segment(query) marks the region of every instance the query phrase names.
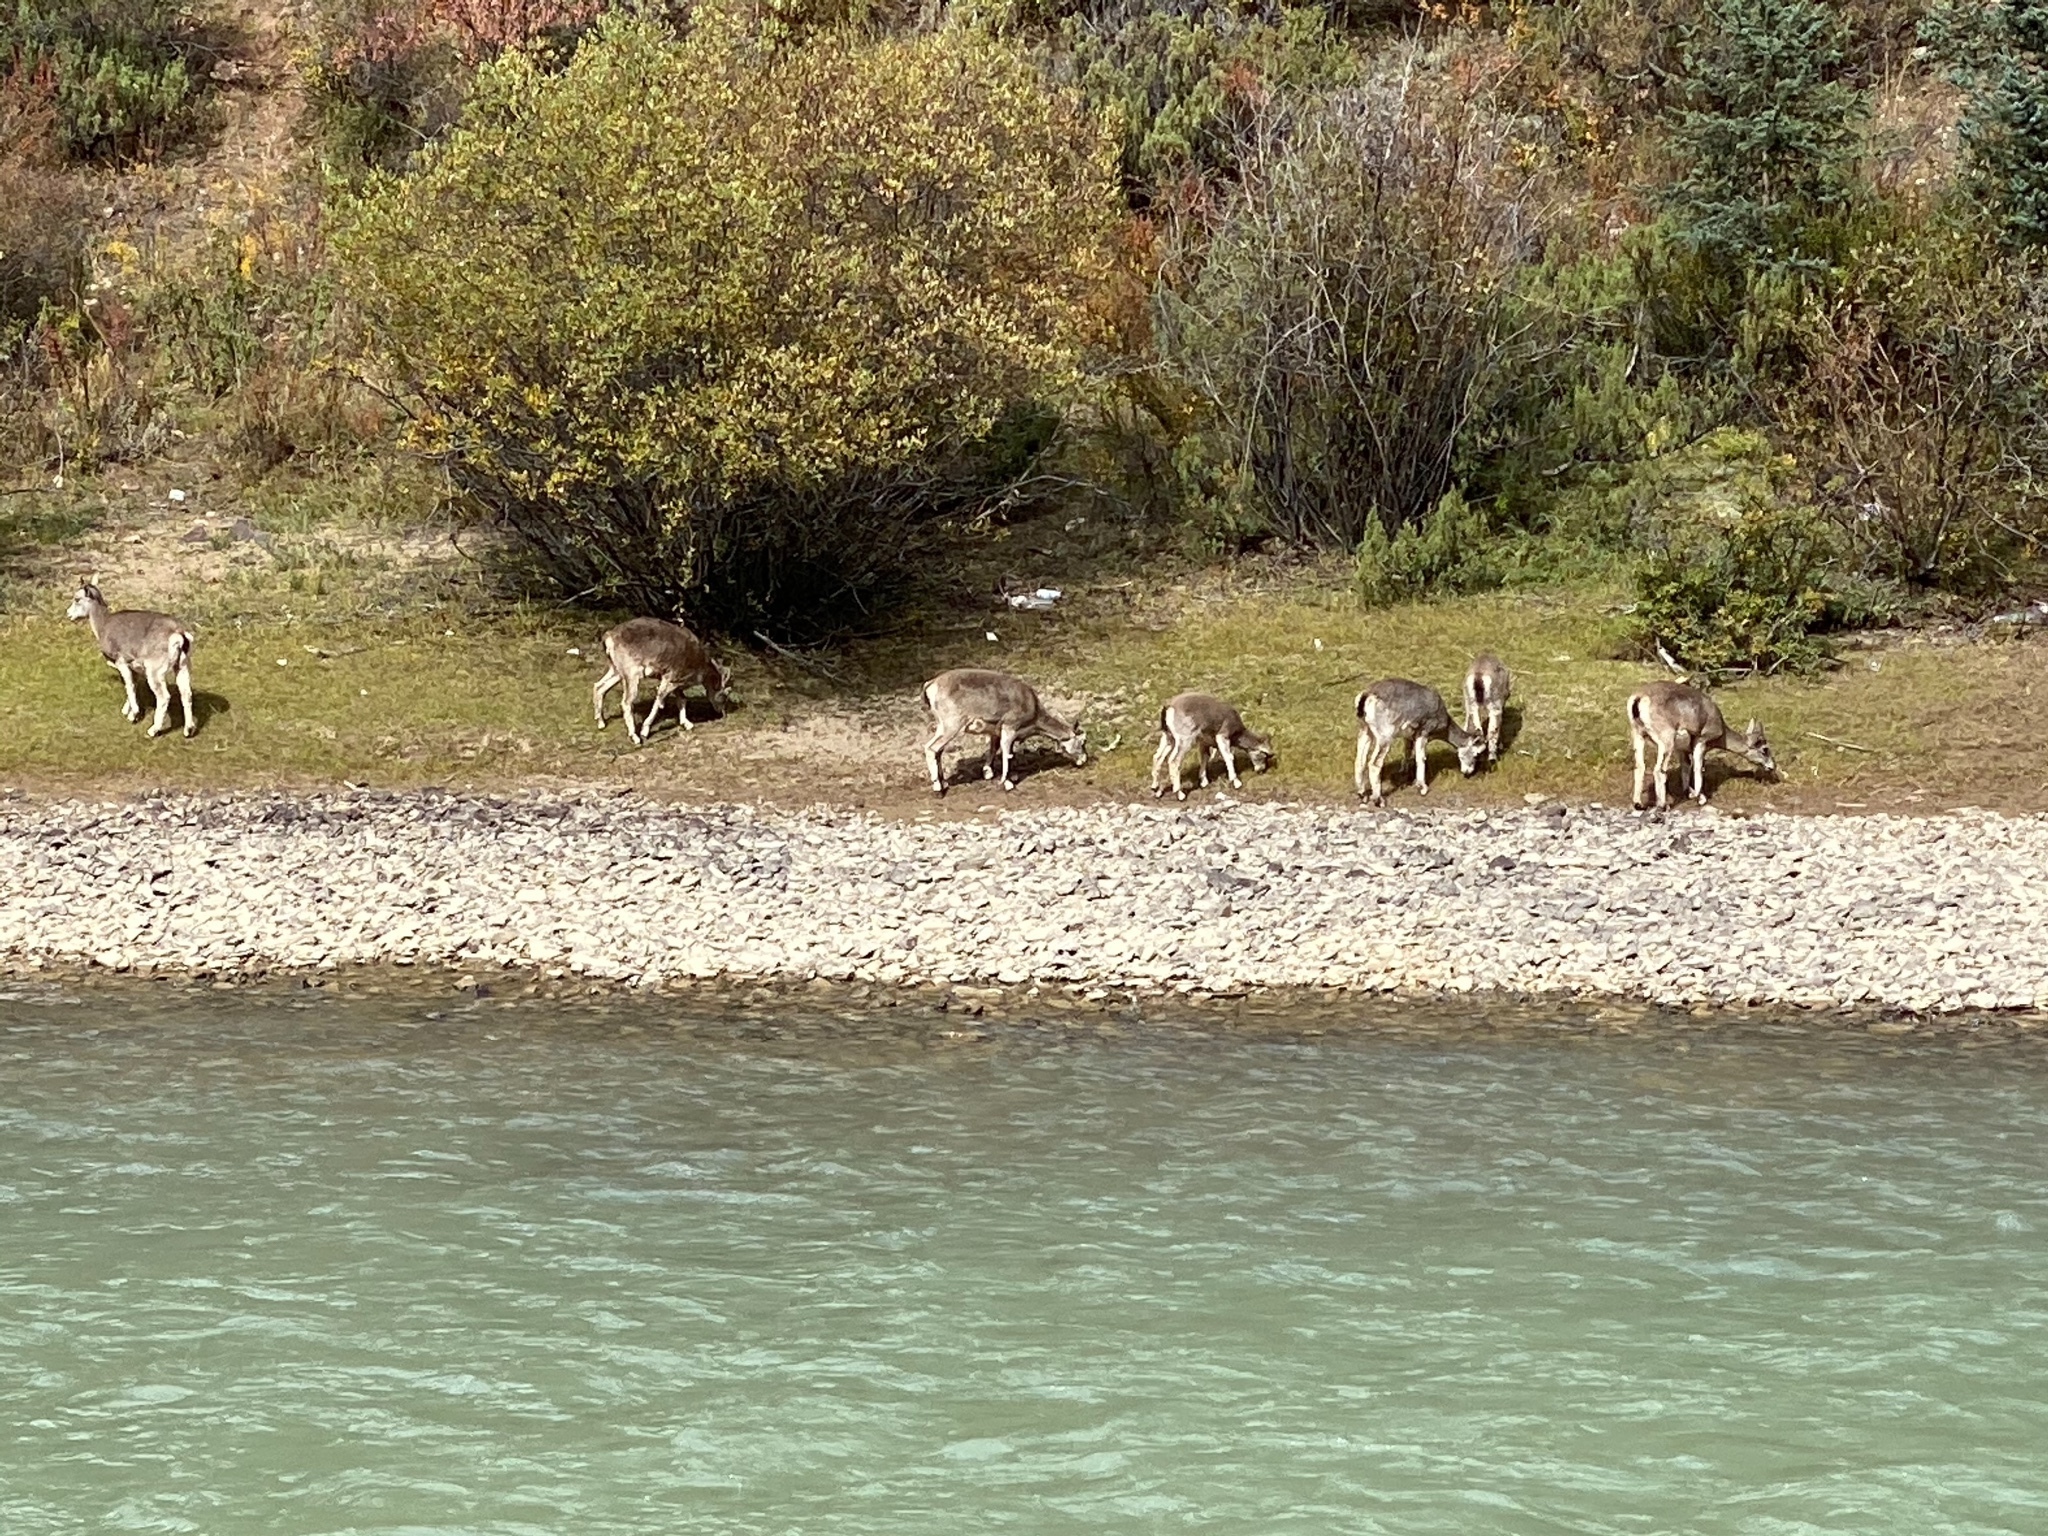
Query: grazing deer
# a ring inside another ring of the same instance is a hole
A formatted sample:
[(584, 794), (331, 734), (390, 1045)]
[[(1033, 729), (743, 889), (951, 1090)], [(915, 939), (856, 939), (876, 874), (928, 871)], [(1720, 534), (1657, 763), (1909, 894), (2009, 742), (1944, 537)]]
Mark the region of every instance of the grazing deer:
[(141, 668), (155, 700), (155, 718), (147, 734), (154, 738), (166, 730), (171, 684), (175, 681), (184, 714), (183, 734), (190, 738), (196, 731), (190, 664), (193, 636), (189, 628), (166, 614), (146, 610), (110, 611), (98, 587), (89, 579), (78, 586), (67, 612), (68, 619), (87, 621), (104, 658), (120, 674), (125, 688), (124, 718), (132, 723), (140, 719), (143, 712), (136, 693), (135, 668)]
[(1211, 742), (1221, 755), (1230, 787), (1243, 788), (1237, 771), (1235, 751), (1245, 751), (1255, 771), (1265, 772), (1275, 756), (1269, 738), (1249, 731), (1236, 708), (1212, 696), (1199, 693), (1181, 693), (1169, 701), (1159, 716), (1160, 739), (1152, 765), (1150, 784), (1155, 797), (1165, 793), (1164, 777), (1170, 760), (1173, 791), (1179, 799), (1187, 798), (1182, 782), (1182, 764), (1190, 750), (1198, 754), (1200, 788), (1209, 785), (1208, 753)]
[(1634, 754), (1634, 808), (1646, 809), (1646, 748), (1655, 743), (1655, 802), (1658, 809), (1667, 808), (1667, 777), (1674, 761), (1690, 757), (1694, 799), (1704, 806), (1707, 797), (1704, 779), (1705, 753), (1718, 749), (1745, 758), (1774, 778), (1777, 772), (1771, 749), (1758, 722), (1752, 717), (1741, 739), (1732, 736), (1715, 701), (1705, 693), (1681, 682), (1653, 682), (1630, 696), (1627, 709)]
[[(645, 616), (627, 621), (606, 632), (602, 641), (610, 666), (593, 690), (594, 709), (599, 729), (606, 725), (605, 700), (610, 689), (623, 683), (622, 706), (628, 740), (644, 746), (653, 722), (671, 695), (701, 685), (712, 702), (727, 693), (730, 671), (713, 657), (702, 641), (683, 625)], [(633, 713), (643, 678), (655, 678), (656, 688), (652, 704), (637, 728)], [(677, 708), (683, 729), (693, 729), (685, 702)]]
[(1475, 658), (1467, 672), (1464, 682), (1465, 717), (1463, 724), (1468, 733), (1479, 733), (1483, 720), (1488, 762), (1498, 762), (1500, 730), (1503, 708), (1511, 693), (1511, 678), (1507, 667), (1489, 651)]
[(924, 747), (934, 793), (944, 794), (943, 753), (964, 733), (977, 733), (988, 739), (983, 777), (996, 777), (1000, 755), (1000, 780), (1005, 791), (1016, 787), (1009, 771), (1014, 744), (1035, 734), (1051, 738), (1076, 765), (1086, 765), (1086, 740), (1077, 720), (1073, 725), (1044, 708), (1035, 690), (1021, 678), (999, 671), (962, 667), (943, 672), (923, 685), (923, 697), (934, 718), (934, 731)]
[(1462, 773), (1469, 777), (1476, 771), (1484, 746), (1483, 739), (1453, 723), (1438, 691), (1410, 680), (1395, 678), (1379, 681), (1357, 696), (1355, 707), (1360, 727), (1354, 777), (1358, 797), (1367, 798), (1370, 777), (1370, 799), (1376, 805), (1385, 804), (1380, 774), (1396, 740), (1406, 740), (1414, 764), (1416, 784), (1420, 793), (1427, 794), (1426, 760), (1429, 740), (1442, 736), (1455, 749)]

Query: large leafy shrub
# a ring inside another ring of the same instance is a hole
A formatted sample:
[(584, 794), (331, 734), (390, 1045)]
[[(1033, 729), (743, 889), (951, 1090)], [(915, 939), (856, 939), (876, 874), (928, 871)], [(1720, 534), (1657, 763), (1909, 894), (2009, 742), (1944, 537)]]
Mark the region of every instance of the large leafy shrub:
[(1721, 520), (1676, 522), (1662, 530), (1662, 543), (1643, 560), (1636, 575), (1635, 626), (1645, 645), (1663, 650), (1688, 668), (1708, 674), (1811, 669), (1827, 654), (1815, 632), (1825, 627), (1835, 601), (1830, 581), (1837, 571), (1831, 528), (1810, 509), (1754, 501)]
[(1797, 465), (1759, 433), (1722, 430), (1647, 462), (1634, 477), (1632, 514), (1641, 555), (1635, 569), (1634, 631), (1646, 653), (1662, 652), (1688, 668), (1706, 674), (1811, 669), (1827, 655), (1821, 631), (1868, 618), (1856, 583), (1845, 580), (1840, 534), (1828, 518), (1796, 498)]
[(410, 178), (380, 177), (340, 212), (336, 245), (400, 389), (418, 401), (422, 439), (445, 454), (458, 484), (575, 597), (666, 611), (683, 602), (714, 622), (822, 623), (901, 576), (934, 520), (973, 504), (1044, 442), (1042, 401), (1074, 379), (1116, 215), (1112, 137), (1005, 45), (966, 29), (871, 42), (838, 31), (775, 44), (735, 14), (703, 5), (682, 38), (631, 20), (605, 23), (558, 74), (515, 52), (480, 71), (463, 120)]
[(1855, 253), (1833, 295), (1808, 307), (1800, 337), (1804, 365), (1799, 386), (1782, 396), (1781, 423), (1815, 465), (1817, 494), (1845, 529), (1862, 570), (1873, 576), (1917, 587), (1970, 591), (1997, 587), (2011, 580), (2048, 530), (2048, 488), (2039, 477), (2048, 456), (2048, 264), (2036, 250), (2003, 255), (1975, 221), (1939, 222)]
[(1296, 542), (1354, 548), (1376, 518), (1388, 537), (1428, 516), (1450, 487), (1462, 440), (1489, 395), (1513, 379), (1516, 333), (1508, 299), (1518, 270), (1541, 251), (1546, 212), (1537, 155), (1479, 106), (1424, 94), (1405, 75), (1264, 108), (1242, 148), (1240, 177), (1207, 222), (1185, 221), (1157, 310), (1163, 360), (1206, 405), (1210, 424), (1193, 440), (1202, 461), (1183, 466), (1220, 519), (1245, 536), (1269, 531)]

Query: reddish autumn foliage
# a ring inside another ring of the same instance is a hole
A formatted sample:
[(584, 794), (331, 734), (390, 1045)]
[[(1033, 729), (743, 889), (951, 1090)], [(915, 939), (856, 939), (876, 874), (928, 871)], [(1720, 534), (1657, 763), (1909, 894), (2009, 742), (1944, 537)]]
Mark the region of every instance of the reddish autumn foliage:
[(602, 0), (398, 0), (372, 7), (351, 47), (338, 51), (336, 62), (344, 67), (360, 59), (378, 63), (407, 56), (439, 43), (450, 43), (465, 63), (475, 64), (528, 41), (585, 26), (603, 10)]

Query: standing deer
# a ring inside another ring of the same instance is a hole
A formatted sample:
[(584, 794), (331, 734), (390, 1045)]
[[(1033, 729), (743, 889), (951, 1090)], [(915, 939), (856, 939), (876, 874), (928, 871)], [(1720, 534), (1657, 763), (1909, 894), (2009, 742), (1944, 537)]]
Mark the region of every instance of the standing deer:
[(1465, 731), (1479, 733), (1483, 720), (1488, 762), (1498, 762), (1500, 730), (1503, 708), (1511, 693), (1511, 677), (1507, 668), (1492, 652), (1484, 652), (1474, 659), (1464, 679)]
[[(627, 735), (635, 744), (644, 745), (653, 722), (671, 695), (701, 685), (712, 702), (728, 691), (730, 670), (713, 658), (704, 643), (683, 625), (645, 616), (627, 621), (606, 632), (602, 641), (610, 666), (593, 690), (594, 711), (599, 729), (606, 725), (605, 700), (610, 689), (623, 683), (622, 706)], [(634, 712), (643, 678), (655, 678), (656, 687), (652, 705), (636, 728)], [(693, 729), (685, 702), (678, 706), (680, 724), (685, 730)]]
[(1187, 797), (1182, 781), (1182, 765), (1190, 750), (1198, 754), (1200, 788), (1209, 784), (1208, 753), (1211, 742), (1221, 756), (1230, 787), (1242, 789), (1234, 753), (1245, 751), (1255, 771), (1265, 772), (1275, 756), (1269, 738), (1249, 731), (1236, 708), (1212, 696), (1199, 693), (1181, 693), (1169, 701), (1159, 716), (1160, 739), (1152, 765), (1150, 784), (1155, 797), (1165, 793), (1164, 777), (1170, 760), (1173, 791), (1180, 800)]
[(1419, 792), (1427, 794), (1426, 760), (1429, 740), (1444, 737), (1456, 751), (1462, 773), (1469, 777), (1476, 771), (1484, 746), (1483, 739), (1453, 723), (1438, 691), (1410, 680), (1395, 678), (1379, 681), (1357, 696), (1355, 707), (1360, 727), (1353, 782), (1360, 798), (1367, 798), (1370, 776), (1370, 799), (1375, 806), (1385, 804), (1380, 773), (1397, 739), (1407, 741)]
[(193, 634), (181, 621), (159, 612), (144, 610), (111, 611), (95, 583), (88, 579), (78, 587), (66, 614), (69, 619), (87, 621), (104, 658), (120, 675), (125, 688), (124, 718), (133, 724), (143, 716), (135, 685), (135, 668), (141, 668), (155, 700), (155, 717), (147, 735), (159, 736), (166, 730), (171, 685), (174, 680), (184, 714), (183, 734), (190, 738), (196, 731), (190, 668)]
[(1009, 771), (1014, 744), (1033, 735), (1047, 736), (1077, 765), (1086, 765), (1086, 740), (1078, 722), (1071, 724), (1044, 708), (1035, 690), (1021, 678), (999, 671), (961, 667), (944, 672), (924, 684), (923, 695), (934, 720), (934, 730), (924, 747), (934, 793), (944, 795), (943, 754), (963, 733), (981, 734), (989, 743), (982, 776), (995, 778), (1000, 755), (1000, 780), (1005, 791), (1016, 787)]
[(1694, 800), (1705, 805), (1704, 759), (1708, 750), (1722, 750), (1746, 759), (1774, 778), (1777, 772), (1771, 749), (1758, 722), (1751, 718), (1741, 739), (1732, 737), (1717, 704), (1705, 692), (1680, 682), (1653, 682), (1630, 696), (1627, 706), (1634, 756), (1634, 808), (1646, 809), (1646, 747), (1655, 743), (1655, 803), (1659, 810), (1667, 808), (1667, 778), (1674, 761), (1690, 757)]

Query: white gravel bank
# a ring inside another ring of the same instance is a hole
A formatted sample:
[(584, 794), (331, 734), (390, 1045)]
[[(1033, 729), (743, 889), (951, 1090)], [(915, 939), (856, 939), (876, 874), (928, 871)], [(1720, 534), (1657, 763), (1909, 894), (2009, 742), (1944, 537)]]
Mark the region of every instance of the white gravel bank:
[(602, 791), (575, 798), (358, 793), (299, 798), (162, 796), (128, 804), (0, 800), (0, 960), (15, 969), (53, 963), (216, 973), (386, 962), (567, 971), (629, 984), (712, 975), (1222, 991), (1281, 986), (1606, 993), (1671, 1003), (1885, 1004), (1915, 1009), (2048, 1008), (2048, 818), (1736, 818), (1686, 811), (1659, 822), (1616, 810), (1381, 812), (1267, 806), (1011, 808), (965, 820), (892, 820), (852, 812), (666, 807)]

